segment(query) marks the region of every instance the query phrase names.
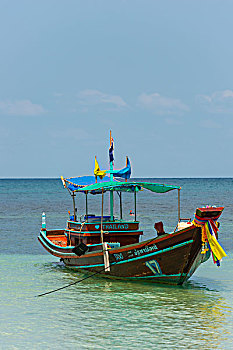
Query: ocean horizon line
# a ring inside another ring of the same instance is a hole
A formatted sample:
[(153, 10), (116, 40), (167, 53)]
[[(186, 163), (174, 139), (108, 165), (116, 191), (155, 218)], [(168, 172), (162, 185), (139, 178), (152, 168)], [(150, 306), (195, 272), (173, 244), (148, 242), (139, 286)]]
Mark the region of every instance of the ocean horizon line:
[[(232, 177), (230, 176), (181, 176), (183, 177), (177, 176), (158, 176), (154, 177), (148, 176), (142, 176), (138, 177), (132, 177), (131, 180), (138, 179), (233, 179), (233, 175)], [(0, 177), (0, 180), (59, 180), (62, 178), (58, 177)], [(93, 176), (91, 175), (82, 175), (85, 176)], [(74, 175), (73, 179), (75, 177)], [(79, 177), (81, 176), (76, 176)]]

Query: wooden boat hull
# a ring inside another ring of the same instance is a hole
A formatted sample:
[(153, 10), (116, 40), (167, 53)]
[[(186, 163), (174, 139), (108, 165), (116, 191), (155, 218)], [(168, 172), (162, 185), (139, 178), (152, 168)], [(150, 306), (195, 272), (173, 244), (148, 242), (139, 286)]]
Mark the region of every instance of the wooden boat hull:
[(201, 228), (191, 225), (190, 227), (177, 232), (157, 237), (143, 242), (120, 247), (121, 248), (107, 249), (105, 254), (102, 249), (102, 245), (99, 246), (98, 250), (90, 251), (80, 257), (73, 253), (73, 246), (67, 246), (65, 243), (66, 238), (63, 230), (53, 231), (41, 231), (38, 239), (45, 249), (62, 260), (66, 266), (84, 272), (98, 273), (102, 276), (109, 278), (150, 281), (159, 283), (182, 284), (193, 274), (200, 264), (208, 259), (210, 255), (209, 252), (201, 255), (201, 249), (202, 245), (201, 238)]

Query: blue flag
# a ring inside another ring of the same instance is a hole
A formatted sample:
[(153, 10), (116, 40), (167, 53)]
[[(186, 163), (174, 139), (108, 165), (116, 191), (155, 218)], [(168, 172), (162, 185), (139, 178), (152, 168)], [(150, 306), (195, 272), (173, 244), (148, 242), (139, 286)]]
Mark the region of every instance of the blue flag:
[(115, 171), (114, 173), (114, 177), (121, 177), (127, 179), (129, 179), (131, 175), (131, 167), (130, 162), (128, 156), (126, 159), (126, 167), (118, 171)]

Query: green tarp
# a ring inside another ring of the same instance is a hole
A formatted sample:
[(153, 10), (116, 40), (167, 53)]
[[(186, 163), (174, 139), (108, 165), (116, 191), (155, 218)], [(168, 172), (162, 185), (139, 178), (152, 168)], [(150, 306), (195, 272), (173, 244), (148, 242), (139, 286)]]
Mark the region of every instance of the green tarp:
[(131, 192), (138, 191), (144, 189), (150, 190), (150, 191), (158, 193), (165, 193), (172, 190), (179, 189), (181, 187), (162, 184), (146, 182), (122, 182), (108, 181), (110, 182), (105, 182), (93, 184), (76, 190), (78, 192), (82, 192), (86, 191), (94, 193), (101, 193), (103, 189), (103, 191), (110, 191)]

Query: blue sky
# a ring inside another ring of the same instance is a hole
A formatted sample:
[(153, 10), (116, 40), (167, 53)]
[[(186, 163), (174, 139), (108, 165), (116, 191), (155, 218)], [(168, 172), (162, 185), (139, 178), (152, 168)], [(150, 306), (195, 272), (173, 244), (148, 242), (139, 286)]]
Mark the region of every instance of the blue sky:
[(113, 133), (115, 144), (115, 168), (122, 168), (125, 164), (125, 155), (129, 156), (132, 164), (134, 177), (232, 177), (233, 169), (232, 155), (233, 141), (233, 49), (232, 41), (233, 25), (233, 1), (197, 0), (181, 0), (161, 1), (151, 0), (85, 1), (73, 0), (8, 1), (0, 0), (0, 41), (1, 45), (0, 66), (0, 177), (67, 177), (92, 173), (95, 154), (102, 169), (108, 167), (109, 129)]

